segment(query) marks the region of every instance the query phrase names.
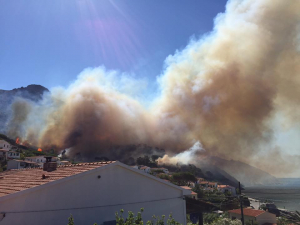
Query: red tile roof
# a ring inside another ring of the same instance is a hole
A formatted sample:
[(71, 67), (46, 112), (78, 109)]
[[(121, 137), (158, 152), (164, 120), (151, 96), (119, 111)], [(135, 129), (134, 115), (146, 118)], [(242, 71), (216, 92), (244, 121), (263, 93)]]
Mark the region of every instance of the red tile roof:
[(179, 187), (183, 188), (187, 190), (190, 190), (193, 189), (187, 186), (181, 186)]
[[(257, 210), (248, 208), (244, 208), (246, 209), (243, 209), (243, 213), (245, 216), (256, 217), (266, 212), (267, 211), (261, 210)], [(241, 214), (241, 209), (237, 209), (233, 210), (230, 210), (227, 212), (232, 213)]]
[(210, 182), (206, 181), (201, 181), (200, 184), (208, 184)]
[(226, 185), (218, 185), (219, 188), (225, 188), (230, 187), (232, 186)]
[[(41, 168), (33, 168), (14, 170), (5, 171), (0, 173), (0, 197), (11, 194), (41, 185), (57, 180), (77, 174), (87, 171), (92, 170), (112, 163), (115, 161), (110, 161), (106, 162), (84, 163), (59, 166), (58, 165), (57, 170), (50, 172), (45, 171)], [(42, 178), (43, 175), (45, 175), (45, 179)]]

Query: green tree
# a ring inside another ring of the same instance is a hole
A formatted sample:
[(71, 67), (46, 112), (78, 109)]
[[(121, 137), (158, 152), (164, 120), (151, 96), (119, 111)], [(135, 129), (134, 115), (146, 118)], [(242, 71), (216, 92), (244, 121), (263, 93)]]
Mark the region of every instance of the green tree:
[(237, 219), (236, 220), (232, 220), (228, 218), (221, 218), (223, 219), (219, 219), (214, 222), (213, 225), (242, 225), (241, 221)]
[(151, 158), (152, 162), (156, 162), (156, 160), (160, 157), (157, 155), (152, 155)]
[(197, 179), (192, 173), (188, 172), (177, 172), (179, 173), (174, 173), (172, 176), (172, 180), (173, 180), (175, 184), (183, 186), (181, 185), (189, 185), (190, 182), (196, 182), (197, 180)]
[(211, 224), (219, 219), (219, 214), (215, 213), (206, 213), (205, 215), (204, 213), (203, 219), (204, 223), (209, 224)]
[(145, 155), (144, 157), (138, 157), (136, 161), (138, 165), (142, 165), (149, 166), (147, 165), (151, 164), (151, 162), (149, 156)]
[(72, 215), (71, 213), (70, 216), (68, 219), (68, 224), (66, 225), (75, 225), (73, 216)]
[(203, 198), (205, 195), (204, 191), (200, 186), (199, 184), (194, 184), (196, 185), (192, 188), (192, 192), (193, 191), (197, 193), (197, 197), (199, 198)]
[(257, 225), (260, 224), (256, 221), (249, 221), (249, 220), (244, 223), (247, 225)]

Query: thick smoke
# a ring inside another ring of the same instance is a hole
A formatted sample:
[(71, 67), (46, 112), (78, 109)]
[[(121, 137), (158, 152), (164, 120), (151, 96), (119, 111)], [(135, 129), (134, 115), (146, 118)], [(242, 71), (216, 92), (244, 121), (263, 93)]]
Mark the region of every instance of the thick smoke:
[[(165, 149), (170, 156), (188, 149), (199, 141), (208, 154), (255, 164), (252, 160), (261, 153), (261, 146), (267, 146), (273, 138), (272, 124), (278, 115), (291, 122), (299, 120), (300, 72), (300, 28), (300, 0), (230, 0), (227, 5), (225, 13), (219, 14), (215, 19), (214, 31), (198, 40), (192, 40), (186, 48), (167, 58), (164, 73), (158, 78), (161, 89), (161, 96), (154, 101), (151, 108), (147, 109), (134, 98), (124, 93), (140, 86), (140, 80), (125, 90), (119, 90), (128, 85), (109, 80), (112, 72), (99, 68), (83, 72), (75, 83), (68, 88), (55, 90), (41, 102), (33, 106), (29, 103), (26, 119), (18, 114), (23, 110), (16, 111), (8, 129), (11, 134), (20, 136), (32, 144), (47, 148), (54, 146), (59, 149), (72, 147), (71, 153), (80, 152), (87, 157), (107, 153), (115, 145), (145, 144)], [(259, 164), (260, 168), (270, 169), (267, 161)], [(14, 102), (14, 108), (18, 109), (19, 105), (25, 102)], [(14, 124), (17, 119), (19, 123), (17, 130)]]

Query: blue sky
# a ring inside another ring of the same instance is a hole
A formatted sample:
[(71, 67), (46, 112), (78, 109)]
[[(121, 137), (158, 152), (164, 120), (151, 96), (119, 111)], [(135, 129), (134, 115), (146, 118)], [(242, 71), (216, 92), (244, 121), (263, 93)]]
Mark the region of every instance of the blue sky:
[(138, 78), (145, 78), (155, 86), (156, 77), (161, 73), (165, 58), (177, 50), (184, 48), (192, 36), (200, 36), (212, 30), (214, 17), (225, 9), (226, 0), (213, 1), (209, 0), (166, 0), (162, 1), (156, 0), (147, 1), (137, 0), (118, 1), (114, 0), (55, 0), (47, 1), (25, 0), (0, 0), (0, 74), (1, 78), (0, 89), (10, 89), (31, 84), (40, 84), (48, 88), (59, 86), (66, 86), (76, 79), (77, 75), (85, 68), (103, 65), (108, 69), (114, 69), (132, 74)]

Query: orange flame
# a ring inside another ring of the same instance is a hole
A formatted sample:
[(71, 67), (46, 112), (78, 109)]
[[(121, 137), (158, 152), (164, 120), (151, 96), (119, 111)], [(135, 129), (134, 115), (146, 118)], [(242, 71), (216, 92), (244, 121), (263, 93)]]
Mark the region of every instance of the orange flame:
[(20, 140), (19, 137), (17, 137), (15, 142), (17, 143), (15, 144), (20, 144)]
[(37, 151), (42, 152), (42, 149), (40, 148), (39, 147)]

